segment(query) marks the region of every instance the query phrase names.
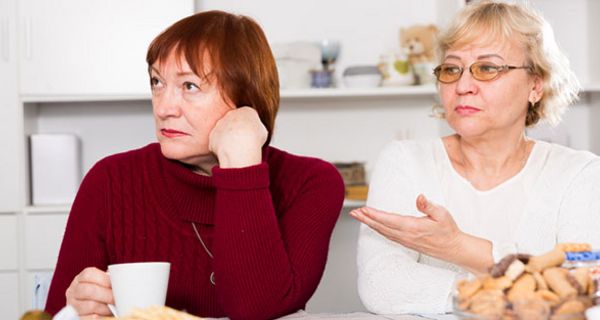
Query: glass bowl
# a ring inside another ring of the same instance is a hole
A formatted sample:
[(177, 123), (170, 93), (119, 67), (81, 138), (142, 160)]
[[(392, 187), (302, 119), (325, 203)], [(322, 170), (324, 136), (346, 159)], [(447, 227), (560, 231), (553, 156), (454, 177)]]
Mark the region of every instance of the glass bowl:
[(507, 303), (503, 313), (494, 315), (476, 314), (461, 309), (459, 303), (458, 294), (453, 294), (453, 313), (458, 319), (465, 320), (509, 320), (513, 319), (536, 320), (547, 320), (545, 319), (554, 320), (585, 320), (586, 318), (583, 313), (556, 315), (552, 315), (549, 307), (545, 309), (539, 305), (540, 308), (532, 308), (524, 309), (524, 312), (521, 312), (521, 317), (514, 311), (524, 307), (531, 307), (531, 305), (525, 302), (519, 305), (508, 302)]

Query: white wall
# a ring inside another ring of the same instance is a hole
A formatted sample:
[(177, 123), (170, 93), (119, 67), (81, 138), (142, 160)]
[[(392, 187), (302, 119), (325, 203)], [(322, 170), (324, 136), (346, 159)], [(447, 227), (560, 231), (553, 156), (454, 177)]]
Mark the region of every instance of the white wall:
[(436, 13), (435, 0), (422, 0), (418, 1), (402, 0), (375, 0), (371, 1), (317, 0), (289, 1), (267, 0), (239, 1), (235, 0), (201, 0), (197, 9), (205, 10), (214, 9), (224, 10), (251, 16), (261, 24), (270, 42), (309, 41), (318, 41), (325, 38), (338, 39), (342, 44), (342, 51), (339, 65), (343, 67), (349, 64), (377, 63), (380, 54), (386, 50), (394, 49), (398, 42), (398, 32), (400, 27), (418, 23), (434, 23), (437, 17)]
[(590, 78), (592, 82), (600, 82), (600, 22), (598, 18), (600, 14), (600, 1), (588, 1), (587, 16), (586, 16), (588, 35), (587, 34), (588, 41), (585, 41), (588, 45), (589, 72), (595, 76)]
[(359, 161), (367, 163), (367, 171), (370, 172), (378, 154), (385, 144), (391, 140), (405, 138), (424, 138), (438, 136), (442, 122), (429, 116), (434, 102), (433, 97), (363, 99), (349, 98), (333, 101), (319, 100), (308, 106), (306, 101), (297, 102), (293, 101), (283, 101), (278, 115), (273, 145), (300, 154), (317, 156), (330, 161)]
[(534, 0), (533, 3), (543, 14), (548, 21), (554, 28), (555, 35), (561, 48), (565, 51), (577, 76), (583, 84), (600, 82), (600, 42), (600, 21), (597, 19), (600, 14), (600, 2), (593, 0), (573, 0), (569, 1), (553, 0)]

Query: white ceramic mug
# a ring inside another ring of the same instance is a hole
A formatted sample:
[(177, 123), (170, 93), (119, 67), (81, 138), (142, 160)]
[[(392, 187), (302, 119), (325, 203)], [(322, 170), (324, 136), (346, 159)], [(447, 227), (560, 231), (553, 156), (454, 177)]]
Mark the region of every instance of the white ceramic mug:
[(142, 262), (136, 263), (113, 264), (108, 266), (108, 271), (111, 281), (113, 294), (116, 306), (116, 312), (115, 316), (124, 316), (130, 313), (132, 308), (144, 308), (155, 305), (164, 306), (165, 302), (168, 285), (170, 269), (170, 263), (166, 262)]

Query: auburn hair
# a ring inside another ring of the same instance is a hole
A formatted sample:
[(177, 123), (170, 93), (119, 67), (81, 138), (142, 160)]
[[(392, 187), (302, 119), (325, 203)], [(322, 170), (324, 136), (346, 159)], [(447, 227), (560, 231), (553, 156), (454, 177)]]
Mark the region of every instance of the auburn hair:
[[(257, 111), (261, 121), (268, 131), (267, 146), (270, 142), (274, 128), (274, 122), (279, 106), (279, 81), (275, 61), (263, 30), (253, 19), (242, 15), (236, 15), (221, 11), (206, 11), (189, 16), (175, 23), (158, 35), (151, 43), (148, 49), (146, 59), (149, 69), (155, 62), (165, 60), (173, 50), (176, 55), (184, 58), (196, 75), (209, 81), (216, 81), (224, 99), (232, 102), (236, 108), (247, 106), (251, 107)], [(204, 59), (208, 59), (211, 69), (207, 72)]]

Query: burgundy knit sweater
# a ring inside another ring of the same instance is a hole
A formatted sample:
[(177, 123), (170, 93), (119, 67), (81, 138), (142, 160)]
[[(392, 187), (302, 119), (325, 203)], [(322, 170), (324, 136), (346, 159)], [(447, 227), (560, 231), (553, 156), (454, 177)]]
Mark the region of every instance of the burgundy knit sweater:
[[(93, 266), (106, 271), (108, 264), (149, 261), (169, 261), (171, 266), (166, 305), (204, 317), (229, 317), (233, 319), (265, 319), (278, 317), (302, 309), (316, 289), (324, 270), (331, 235), (342, 206), (344, 191), (342, 179), (332, 165), (318, 159), (295, 156), (271, 147), (264, 148), (262, 164), (238, 169), (213, 168), (212, 177), (197, 175), (180, 163), (163, 158), (158, 144), (151, 144), (143, 148), (108, 157), (98, 162), (88, 173), (82, 183), (71, 210), (46, 306), (47, 311), (54, 314), (66, 304), (65, 292), (74, 277), (86, 267)], [(191, 222), (195, 224), (215, 259), (208, 256), (194, 232)], [(214, 271), (217, 285), (210, 284), (210, 274)]]

